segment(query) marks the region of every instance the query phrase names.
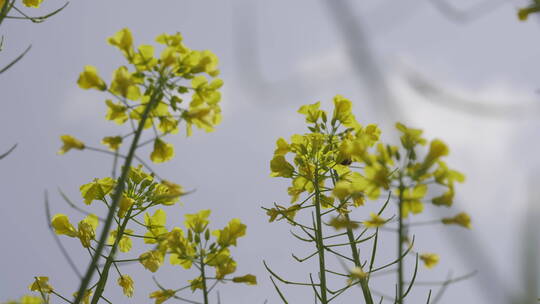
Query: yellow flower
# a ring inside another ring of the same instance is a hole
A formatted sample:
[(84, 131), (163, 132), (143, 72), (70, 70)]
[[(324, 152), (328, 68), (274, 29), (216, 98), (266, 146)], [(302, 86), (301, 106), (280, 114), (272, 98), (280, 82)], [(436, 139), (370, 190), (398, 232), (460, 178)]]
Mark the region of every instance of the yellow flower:
[(441, 195), (433, 198), (431, 202), (435, 205), (441, 206), (442, 205), (450, 207), (453, 203), (454, 193), (454, 191), (452, 187), (447, 191)]
[(159, 138), (155, 138), (157, 139), (154, 142), (154, 148), (150, 156), (151, 160), (156, 163), (160, 163), (168, 161), (174, 157), (174, 147), (171, 143), (167, 143)]
[(149, 213), (145, 213), (144, 217), (147, 230), (148, 230), (144, 237), (148, 237), (143, 242), (151, 244), (157, 243), (158, 238), (164, 235), (168, 232), (165, 226), (166, 224), (166, 212), (161, 209), (157, 209), (152, 217)]
[(107, 136), (109, 137), (104, 137), (101, 142), (102, 144), (107, 146), (111, 151), (117, 151), (119, 148), (123, 140), (121, 136)]
[(234, 273), (236, 270), (237, 265), (235, 261), (230, 257), (226, 259), (223, 262), (218, 264), (216, 268), (216, 277), (218, 280), (223, 279), (226, 275)]
[(430, 269), (437, 265), (440, 259), (439, 255), (432, 253), (424, 253), (419, 256), (422, 261), (423, 261), (425, 266), (429, 269)]
[(41, 304), (43, 303), (43, 299), (40, 297), (28, 295), (26, 295), (20, 298), (20, 304)]
[(138, 100), (141, 96), (140, 90), (138, 86), (140, 80), (131, 73), (128, 70), (126, 66), (120, 66), (114, 73), (113, 77), (113, 81), (111, 82), (110, 91), (114, 94), (119, 95), (128, 99), (133, 100)]
[(134, 283), (132, 279), (129, 275), (121, 275), (118, 279), (118, 285), (122, 287), (124, 295), (128, 297), (133, 297), (134, 289)]
[(128, 118), (128, 117), (127, 113), (126, 115), (127, 107), (120, 103), (115, 103), (111, 100), (108, 99), (105, 101), (108, 108), (108, 110), (105, 119), (114, 121), (116, 124), (120, 125), (126, 122)]
[[(126, 234), (123, 234), (118, 244), (118, 246), (121, 252), (128, 252), (131, 250), (132, 246), (132, 241), (128, 234), (132, 234), (133, 230), (129, 229), (125, 229), (124, 232)], [(109, 245), (113, 245), (116, 240), (117, 236), (118, 235), (117, 230), (112, 230), (109, 235), (109, 238), (107, 244)]]
[(437, 183), (444, 185), (446, 185), (452, 187), (455, 181), (456, 182), (463, 183), (465, 180), (465, 176), (461, 173), (460, 172), (455, 170), (449, 169), (445, 162), (441, 161), (438, 162), (438, 167), (433, 174)]
[(350, 228), (351, 229), (355, 229), (359, 227), (358, 223), (348, 220), (346, 217), (342, 216), (336, 216), (338, 217), (334, 217), (330, 220), (329, 225), (333, 227), (337, 230)]
[(417, 173), (418, 177), (422, 175), (434, 165), (440, 158), (449, 154), (449, 150), (446, 144), (442, 140), (436, 139), (431, 142), (429, 151), (419, 169)]
[(231, 280), (236, 283), (245, 283), (249, 285), (257, 285), (257, 281), (256, 276), (249, 274), (246, 275), (237, 277), (235, 277)]
[(37, 8), (38, 8), (43, 0), (23, 0), (23, 4), (28, 7)]
[(182, 186), (166, 180), (163, 180), (161, 183), (156, 185), (154, 192), (155, 196), (151, 199), (156, 203), (167, 205), (173, 205), (178, 202), (180, 196), (182, 196), (186, 194)]
[(217, 76), (219, 74), (219, 70), (217, 69), (218, 61), (217, 56), (208, 50), (201, 51), (195, 50), (191, 50), (184, 59), (182, 63), (189, 69), (191, 73), (198, 73), (205, 72), (209, 75), (213, 77)]
[(78, 227), (78, 236), (80, 240), (82, 245), (86, 248), (90, 247), (91, 242), (95, 237), (95, 232), (97, 228), (99, 222), (97, 216), (93, 214), (90, 214), (83, 220), (79, 222)]
[(155, 304), (160, 304), (164, 302), (175, 295), (175, 291), (170, 289), (165, 289), (167, 290), (161, 290), (153, 292), (150, 295), (151, 300), (152, 298), (155, 299)]
[(221, 230), (217, 230), (213, 232), (213, 235), (217, 237), (217, 242), (221, 247), (227, 247), (232, 245), (237, 246), (237, 239), (240, 237), (245, 236), (246, 232), (246, 225), (242, 224), (239, 219), (232, 219), (228, 224), (228, 225)]
[(453, 217), (448, 218), (444, 218), (442, 219), (442, 223), (446, 225), (457, 225), (461, 226), (465, 228), (471, 229), (471, 220), (470, 216), (466, 213), (465, 212), (461, 212)]
[(276, 142), (276, 148), (274, 152), (274, 155), (283, 155), (287, 154), (290, 150), (290, 147), (286, 140), (283, 138), (279, 138)]
[(78, 234), (75, 228), (70, 222), (68, 217), (64, 214), (56, 214), (52, 219), (51, 224), (54, 229), (56, 234), (63, 235), (61, 234), (67, 235), (71, 237), (77, 237)]
[(129, 172), (128, 175), (129, 179), (133, 181), (135, 184), (139, 184), (145, 180), (149, 181), (153, 181), (153, 177), (152, 175), (147, 173), (142, 170), (142, 165), (140, 165), (136, 167), (131, 167)]
[(197, 278), (187, 281), (190, 283), (190, 287), (192, 291), (195, 291), (197, 289), (202, 289), (203, 287), (202, 283), (202, 279), (201, 277), (197, 277)]
[(299, 108), (298, 113), (302, 114), (306, 116), (306, 119), (305, 117), (307, 123), (317, 123), (318, 119), (324, 115), (326, 117), (326, 113), (322, 110), (319, 109), (320, 105), (320, 101), (315, 103), (314, 104), (304, 105)]
[(343, 179), (338, 181), (333, 189), (332, 194), (336, 197), (341, 200), (345, 200), (352, 197), (354, 207), (358, 207), (364, 205), (365, 199), (365, 189), (368, 184), (365, 178), (363, 178), (358, 172), (353, 172)]
[(214, 126), (220, 123), (221, 119), (221, 109), (216, 105), (209, 106), (207, 105), (200, 105), (202, 106), (192, 107), (190, 106), (189, 110), (182, 113), (182, 118), (185, 120), (186, 124), (187, 135), (188, 137), (192, 135), (192, 125), (204, 130), (207, 132), (211, 132), (214, 130)]
[(29, 290), (34, 291), (45, 293), (50, 293), (53, 291), (53, 287), (48, 283), (49, 278), (44, 276), (39, 276), (41, 277), (35, 277), (34, 282), (29, 286)]
[(211, 212), (211, 210), (202, 210), (195, 214), (185, 214), (185, 223), (184, 223), (187, 228), (192, 230), (196, 233), (202, 233), (206, 228), (208, 224), (209, 223), (208, 218)]
[(270, 218), (269, 217), (269, 222), (273, 222), (280, 215), (282, 216), (278, 220), (285, 218), (289, 221), (293, 221), (295, 217), (297, 212), (301, 209), (301, 205), (295, 204), (287, 208), (276, 204), (276, 208), (266, 209), (266, 213)]
[(119, 208), (118, 213), (117, 213), (119, 218), (123, 218), (131, 207), (132, 207), (135, 201), (132, 198), (128, 197), (124, 194), (123, 194), (121, 199), (119, 203)]
[(271, 175), (271, 176), (276, 177), (292, 177), (294, 172), (294, 167), (288, 162), (287, 161), (283, 155), (278, 155), (274, 156), (270, 163)]
[[(421, 184), (416, 186), (412, 189), (407, 187), (403, 192), (402, 199), (403, 199), (402, 206), (403, 217), (407, 218), (410, 211), (414, 214), (417, 214), (422, 212), (424, 208), (422, 201), (427, 192), (427, 185)], [(399, 195), (399, 190), (398, 193)]]
[(183, 37), (182, 37), (181, 33), (178, 32), (172, 35), (170, 35), (165, 33), (157, 36), (156, 38), (156, 42), (162, 44), (173, 47), (178, 47), (182, 46)]
[(350, 270), (349, 271), (349, 276), (348, 283), (349, 285), (356, 281), (365, 279), (368, 275), (359, 267), (355, 267)]
[(63, 145), (61, 148), (57, 153), (61, 155), (64, 154), (70, 150), (73, 149), (83, 150), (85, 148), (85, 144), (72, 136), (68, 135), (63, 135), (60, 137), (63, 143)]
[[(90, 298), (93, 292), (92, 290), (86, 290), (82, 299), (82, 303), (85, 304), (90, 304)], [(77, 297), (78, 293), (79, 292), (76, 292), (72, 294), (74, 295), (72, 296)]]
[(388, 220), (386, 220), (375, 213), (370, 213), (370, 219), (363, 222), (363, 225), (368, 228), (376, 228), (384, 225), (387, 221)]
[(144, 253), (140, 255), (139, 259), (141, 264), (147, 269), (152, 272), (156, 272), (161, 265), (162, 265), (164, 258), (163, 254), (161, 252), (157, 251), (153, 250), (155, 251), (149, 251)]
[(347, 99), (340, 95), (336, 95), (333, 100), (334, 102), (334, 106), (333, 119), (341, 122), (344, 126), (353, 128), (357, 130), (361, 128), (360, 124), (356, 120), (352, 112), (352, 105), (351, 101)]
[(221, 99), (221, 93), (217, 90), (223, 86), (223, 81), (220, 79), (214, 79), (210, 84), (205, 76), (200, 75), (193, 78), (192, 83), (192, 87), (195, 91), (195, 94), (193, 94), (191, 103), (190, 104), (191, 107), (196, 107), (201, 105), (206, 102), (209, 105), (216, 105)]
[(365, 191), (368, 197), (373, 200), (377, 199), (380, 195), (382, 189), (388, 190), (390, 186), (390, 180), (391, 172), (388, 168), (377, 163), (375, 163), (371, 166), (365, 167)]
[(109, 38), (108, 39), (109, 44), (115, 46), (122, 51), (125, 55), (126, 56), (131, 56), (132, 53), (133, 39), (131, 32), (128, 28), (124, 28), (119, 31), (113, 36)]
[(157, 60), (154, 56), (154, 47), (151, 45), (142, 45), (138, 47), (138, 52), (135, 53), (133, 57), (133, 62), (136, 66), (137, 70), (141, 71), (150, 70), (157, 64)]
[(79, 86), (83, 89), (97, 89), (102, 91), (106, 90), (107, 86), (105, 82), (99, 77), (97, 70), (94, 66), (86, 65), (83, 72), (81, 73), (77, 82)]
[(104, 200), (106, 195), (110, 193), (113, 189), (117, 181), (109, 177), (105, 178), (99, 179), (97, 178), (92, 182), (81, 186), (80, 189), (81, 194), (84, 199), (84, 204), (90, 205), (92, 201), (97, 200)]
[(168, 114), (168, 115), (163, 116), (159, 117), (159, 123), (158, 128), (161, 132), (169, 134), (174, 134), (178, 133), (179, 129), (178, 127), (179, 121)]
[(397, 124), (396, 122), (396, 128), (400, 131), (401, 131), (403, 135), (401, 137), (401, 142), (404, 148), (408, 150), (412, 150), (416, 145), (425, 145), (426, 141), (422, 136), (423, 131), (421, 129), (417, 129), (409, 128), (402, 124), (398, 122)]
[(195, 244), (191, 243), (184, 235), (183, 230), (177, 227), (176, 227), (167, 235), (167, 241), (166, 245), (170, 250), (170, 261), (171, 265), (180, 265), (186, 269), (190, 269), (195, 258), (196, 253), (194, 247)]

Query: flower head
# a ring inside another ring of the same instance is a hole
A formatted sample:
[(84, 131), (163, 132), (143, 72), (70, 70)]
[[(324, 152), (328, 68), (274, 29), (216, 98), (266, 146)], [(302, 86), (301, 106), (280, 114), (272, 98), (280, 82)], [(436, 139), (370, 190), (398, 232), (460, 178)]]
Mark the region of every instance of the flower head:
[(436, 266), (438, 263), (440, 259), (439, 255), (438, 254), (430, 253), (424, 253), (419, 256), (422, 261), (423, 261), (425, 266), (429, 269), (430, 269)]
[(134, 289), (134, 283), (132, 279), (129, 275), (121, 275), (118, 279), (118, 285), (122, 287), (124, 295), (128, 297), (133, 297)]
[(364, 226), (368, 228), (375, 228), (379, 227), (383, 225), (388, 221), (386, 220), (375, 213), (370, 213), (370, 219), (363, 222)]
[(39, 276), (41, 277), (35, 277), (34, 282), (29, 286), (29, 290), (34, 291), (45, 293), (50, 293), (53, 291), (53, 287), (48, 283), (49, 279), (50, 278), (43, 276)]
[(441, 220), (443, 224), (448, 225), (455, 225), (462, 226), (462, 227), (470, 229), (472, 227), (471, 224), (471, 220), (470, 216), (466, 213), (465, 212), (461, 212), (453, 217), (448, 218), (444, 218)]
[(164, 302), (175, 295), (175, 294), (174, 290), (168, 289), (164, 290), (162, 290), (156, 291), (151, 293), (150, 296), (151, 299), (155, 299), (155, 304), (160, 304)]
[(25, 6), (33, 8), (39, 8), (40, 5), (43, 0), (24, 0), (22, 1)]
[(257, 285), (257, 280), (255, 276), (250, 274), (247, 274), (247, 275), (236, 277), (235, 277), (231, 280), (236, 283), (245, 283), (249, 285)]
[(70, 150), (73, 149), (83, 150), (85, 148), (85, 144), (72, 136), (68, 135), (63, 135), (60, 137), (63, 143), (63, 145), (61, 148), (57, 153), (61, 155), (64, 154)]
[(103, 80), (99, 77), (97, 70), (94, 66), (86, 65), (83, 72), (81, 73), (77, 82), (79, 86), (83, 89), (97, 89), (103, 91), (107, 89), (107, 86)]

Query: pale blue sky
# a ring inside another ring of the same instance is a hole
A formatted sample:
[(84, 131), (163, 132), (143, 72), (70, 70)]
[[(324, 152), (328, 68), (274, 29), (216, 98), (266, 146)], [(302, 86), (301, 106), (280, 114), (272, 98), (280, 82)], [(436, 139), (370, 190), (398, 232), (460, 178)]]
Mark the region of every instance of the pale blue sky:
[[(195, 49), (210, 49), (218, 55), (225, 85), (223, 92), (223, 122), (214, 133), (197, 132), (190, 138), (180, 135), (169, 138), (176, 145), (177, 157), (171, 162), (153, 166), (161, 175), (197, 191), (184, 199), (185, 206), (171, 208), (170, 223), (182, 223), (184, 214), (210, 208), (216, 229), (235, 216), (248, 225), (248, 234), (233, 253), (239, 262), (238, 273), (255, 273), (261, 283), (255, 287), (229, 284), (221, 288), (222, 303), (280, 303), (261, 262), (264, 258), (276, 269), (302, 281), (307, 267), (297, 264), (289, 254), (308, 251), (296, 244), (285, 223), (269, 223), (261, 207), (288, 200), (285, 181), (269, 178), (269, 163), (276, 138), (304, 131), (303, 118), (295, 112), (300, 105), (321, 100), (327, 110), (335, 93), (344, 95), (354, 101), (354, 112), (362, 123), (380, 122), (387, 140), (396, 139), (392, 125), (396, 119), (426, 130), (426, 136), (445, 139), (451, 150), (450, 164), (467, 174), (467, 183), (458, 188), (458, 199), (452, 213), (463, 210), (472, 215), (474, 230), (422, 228), (417, 237), (419, 246), (441, 254), (442, 262), (434, 271), (421, 270), (421, 279), (443, 279), (451, 269), (456, 276), (478, 268), (478, 276), (450, 287), (440, 303), (505, 303), (504, 290), (491, 275), (500, 275), (512, 294), (521, 291), (521, 238), (526, 207), (537, 188), (536, 179), (540, 153), (538, 116), (540, 60), (539, 22), (534, 18), (522, 24), (515, 15), (519, 1), (508, 1), (471, 22), (458, 24), (447, 18), (427, 0), (385, 1), (347, 1), (361, 26), (368, 46), (384, 86), (365, 85), (374, 74), (366, 73), (369, 63), (353, 66), (362, 60), (350, 48), (354, 40), (345, 40), (327, 2), (310, 0), (284, 1), (193, 1), (179, 0), (157, 1), (127, 0), (73, 1), (63, 12), (40, 25), (9, 20), (0, 28), (5, 40), (0, 62), (7, 62), (31, 43), (34, 47), (24, 59), (1, 76), (0, 152), (18, 142), (18, 148), (0, 164), (0, 181), (3, 242), (0, 263), (0, 301), (21, 296), (35, 275), (50, 275), (52, 284), (69, 296), (75, 289), (78, 281), (53, 242), (46, 225), (43, 192), (49, 190), (53, 213), (66, 213), (80, 220), (80, 216), (63, 203), (56, 190), (59, 186), (77, 202), (79, 185), (110, 173), (111, 158), (88, 151), (55, 155), (60, 146), (59, 135), (68, 133), (96, 146), (103, 136), (116, 134), (118, 127), (104, 121), (103, 94), (79, 89), (75, 80), (85, 64), (95, 65), (107, 80), (113, 69), (124, 63), (119, 52), (107, 44), (105, 39), (124, 27), (130, 27), (138, 44), (150, 43), (158, 33), (181, 31), (187, 45)], [(113, 286), (109, 294), (115, 303), (141, 303), (154, 288), (150, 274), (138, 264), (125, 268), (136, 280), (137, 301), (126, 301)], [(423, 95), (409, 84), (410, 73), (416, 73), (456, 98), (450, 101), (439, 95)], [(504, 108), (494, 116), (472, 114), (454, 108), (461, 101)], [(155, 276), (172, 287), (192, 278), (181, 270), (167, 266)], [(310, 303), (312, 290), (283, 287), (293, 303)], [(472, 256), (470, 243), (485, 249), (494, 267), (464, 257)], [(88, 261), (76, 240), (66, 239), (65, 244), (74, 253), (82, 271)], [(427, 288), (417, 288), (409, 303), (425, 300)], [(64, 4), (60, 0), (45, 0), (41, 13)], [(357, 303), (358, 289), (344, 298), (342, 303)], [(392, 282), (382, 281), (380, 289), (392, 294)], [(462, 10), (477, 1), (453, 1)], [(438, 218), (442, 213), (432, 212), (422, 218)], [(486, 287), (496, 299), (483, 297)], [(504, 107), (525, 109), (517, 114)], [(385, 94), (387, 102), (372, 99)]]

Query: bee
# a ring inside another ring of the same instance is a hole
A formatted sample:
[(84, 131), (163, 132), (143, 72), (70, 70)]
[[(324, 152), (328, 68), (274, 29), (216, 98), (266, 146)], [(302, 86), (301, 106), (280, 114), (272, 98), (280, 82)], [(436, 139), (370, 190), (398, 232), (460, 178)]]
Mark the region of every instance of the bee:
[(345, 159), (339, 164), (346, 166), (348, 166), (352, 164), (352, 160), (348, 158), (346, 159)]

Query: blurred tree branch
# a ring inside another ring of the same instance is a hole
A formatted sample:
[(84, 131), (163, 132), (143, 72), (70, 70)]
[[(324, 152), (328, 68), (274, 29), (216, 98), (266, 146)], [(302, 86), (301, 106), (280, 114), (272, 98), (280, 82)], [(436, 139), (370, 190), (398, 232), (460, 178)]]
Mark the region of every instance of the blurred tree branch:
[(17, 146), (19, 144), (16, 144), (14, 145), (6, 152), (0, 155), (0, 160), (4, 158), (10, 154)]
[(467, 24), (476, 21), (481, 18), (489, 14), (499, 7), (504, 3), (508, 2), (505, 0), (486, 0), (479, 2), (472, 6), (467, 9), (462, 9), (458, 8), (451, 4), (446, 0), (429, 0), (433, 7), (439, 11), (441, 15), (445, 17), (449, 20), (457, 24)]
[(476, 117), (486, 117), (504, 119), (519, 119), (527, 117), (537, 116), (540, 112), (540, 103), (525, 104), (521, 103), (517, 105), (509, 102), (505, 104), (490, 104), (487, 102), (480, 102), (471, 98), (460, 96), (436, 84), (428, 79), (429, 78), (420, 74), (420, 73), (408, 68), (405, 77), (410, 87), (418, 93), (425, 97), (429, 102), (443, 106), (449, 109), (472, 115)]

